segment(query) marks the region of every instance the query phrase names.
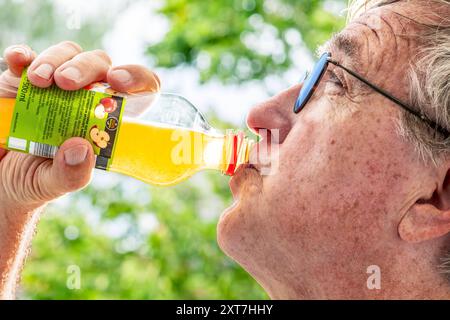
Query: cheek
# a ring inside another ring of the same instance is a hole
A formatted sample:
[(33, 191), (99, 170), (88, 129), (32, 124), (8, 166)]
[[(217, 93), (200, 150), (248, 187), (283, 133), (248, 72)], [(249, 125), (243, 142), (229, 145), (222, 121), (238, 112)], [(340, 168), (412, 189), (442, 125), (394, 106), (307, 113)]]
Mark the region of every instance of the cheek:
[(309, 240), (316, 237), (315, 245), (324, 241), (342, 245), (345, 239), (352, 245), (373, 239), (382, 230), (389, 237), (397, 236), (396, 229), (398, 216), (391, 217), (389, 213), (396, 210), (396, 196), (404, 192), (403, 187), (407, 179), (404, 168), (398, 160), (398, 153), (407, 152), (395, 132), (395, 126), (388, 116), (380, 111), (369, 114), (357, 111), (338, 117), (322, 115), (319, 119), (320, 108), (317, 108), (318, 114), (308, 114), (293, 128), (281, 147), (279, 155), (280, 166), (278, 174), (266, 178), (264, 182), (264, 193), (268, 198), (267, 203), (273, 205), (271, 213), (276, 216), (276, 222), (273, 226), (279, 237), (294, 245), (304, 244), (310, 250), (318, 250)]

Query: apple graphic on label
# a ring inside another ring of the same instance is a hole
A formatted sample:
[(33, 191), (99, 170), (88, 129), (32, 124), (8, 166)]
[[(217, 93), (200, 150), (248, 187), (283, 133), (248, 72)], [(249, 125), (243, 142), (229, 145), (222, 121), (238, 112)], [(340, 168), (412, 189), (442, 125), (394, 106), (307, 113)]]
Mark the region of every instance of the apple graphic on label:
[(109, 140), (110, 142), (110, 137), (108, 133), (102, 130), (99, 130), (97, 126), (93, 126), (90, 131), (90, 136), (95, 145), (102, 149), (104, 149), (107, 147)]
[(100, 103), (104, 106), (104, 110), (108, 113), (111, 113), (115, 111), (117, 108), (117, 102), (114, 98), (108, 97), (100, 99)]
[(101, 103), (97, 105), (94, 111), (95, 117), (99, 119), (104, 119), (107, 113), (105, 112), (105, 108), (103, 104), (101, 104)]

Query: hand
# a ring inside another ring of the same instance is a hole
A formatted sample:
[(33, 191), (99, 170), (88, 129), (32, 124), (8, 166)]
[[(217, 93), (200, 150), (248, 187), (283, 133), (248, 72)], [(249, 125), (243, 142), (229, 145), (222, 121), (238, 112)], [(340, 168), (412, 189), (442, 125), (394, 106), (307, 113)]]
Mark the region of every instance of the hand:
[[(0, 97), (15, 97), (23, 68), (28, 66), (28, 76), (32, 84), (44, 88), (50, 86), (54, 83), (61, 88), (67, 90), (77, 90), (91, 83), (99, 81), (107, 81), (114, 90), (122, 92), (158, 91), (160, 83), (156, 75), (142, 66), (128, 65), (111, 68), (111, 60), (105, 52), (98, 50), (83, 52), (80, 46), (73, 42), (65, 41), (49, 48), (37, 56), (32, 49), (25, 45), (13, 46), (6, 49), (3, 56), (10, 69), (0, 75)], [(48, 202), (69, 192), (77, 190), (88, 184), (95, 161), (92, 147), (89, 142), (81, 138), (71, 138), (64, 143), (53, 160), (0, 149), (0, 210), (13, 213), (22, 212), (31, 212)]]

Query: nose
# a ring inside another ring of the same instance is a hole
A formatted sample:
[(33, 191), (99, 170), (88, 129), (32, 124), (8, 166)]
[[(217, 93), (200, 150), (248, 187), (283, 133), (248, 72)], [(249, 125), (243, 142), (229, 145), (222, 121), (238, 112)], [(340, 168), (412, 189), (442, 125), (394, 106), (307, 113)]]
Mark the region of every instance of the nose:
[(267, 135), (269, 139), (274, 134), (272, 134), (276, 129), (278, 132), (278, 143), (282, 143), (285, 139), (292, 127), (294, 121), (295, 115), (293, 111), (293, 107), (298, 96), (298, 94), (301, 88), (301, 84), (297, 84), (284, 91), (264, 102), (252, 108), (247, 117), (247, 126), (258, 135), (263, 129), (268, 131)]

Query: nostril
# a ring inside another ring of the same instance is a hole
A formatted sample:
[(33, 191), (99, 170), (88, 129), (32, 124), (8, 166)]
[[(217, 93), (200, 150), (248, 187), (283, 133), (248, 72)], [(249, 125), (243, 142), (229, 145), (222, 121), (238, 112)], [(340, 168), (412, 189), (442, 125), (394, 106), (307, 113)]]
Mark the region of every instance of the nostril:
[(258, 135), (259, 139), (259, 142), (262, 143), (269, 145), (271, 145), (270, 144), (272, 140), (272, 129), (262, 128), (258, 128), (256, 132), (254, 132)]
[(260, 128), (252, 128), (253, 134), (254, 132), (257, 136), (258, 134), (259, 140), (260, 141), (265, 137), (262, 137), (262, 132), (263, 134), (265, 130), (266, 130), (268, 129)]

